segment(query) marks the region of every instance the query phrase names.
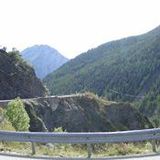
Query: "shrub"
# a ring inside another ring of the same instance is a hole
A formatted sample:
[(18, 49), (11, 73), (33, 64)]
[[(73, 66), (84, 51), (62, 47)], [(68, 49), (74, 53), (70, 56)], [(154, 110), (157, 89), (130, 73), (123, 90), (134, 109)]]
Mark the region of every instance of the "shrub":
[(21, 99), (19, 98), (16, 99), (8, 103), (6, 111), (6, 115), (8, 119), (12, 124), (14, 128), (18, 131), (27, 131), (29, 127), (29, 122), (30, 120), (28, 115), (25, 109), (24, 110), (24, 105)]
[(53, 132), (65, 132), (67, 131), (62, 129), (64, 128), (61, 127), (57, 127), (59, 128), (54, 128)]
[(15, 131), (15, 130), (12, 125), (11, 122), (10, 122), (5, 118), (5, 114), (4, 110), (0, 107), (0, 130), (6, 130)]

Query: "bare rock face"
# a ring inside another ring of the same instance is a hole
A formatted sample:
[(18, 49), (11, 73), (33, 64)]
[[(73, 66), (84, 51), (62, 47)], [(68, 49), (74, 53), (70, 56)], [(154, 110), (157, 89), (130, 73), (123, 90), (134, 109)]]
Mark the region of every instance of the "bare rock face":
[(54, 128), (61, 127), (65, 130), (69, 132), (101, 132), (108, 131), (140, 129), (148, 128), (152, 128), (152, 126), (148, 119), (141, 114), (129, 104), (125, 103), (117, 103), (106, 101), (90, 96), (84, 95), (80, 95), (82, 96), (60, 97), (41, 98), (34, 100), (30, 100), (24, 101), (25, 108), (31, 120), (30, 125), (30, 131), (53, 131)]
[(0, 95), (0, 99), (12, 99), (18, 97), (24, 98), (28, 98), (40, 96), (44, 96), (46, 95), (46, 91), (44, 86), (43, 86), (41, 82), (36, 76), (34, 71), (30, 66), (26, 64), (26, 62), (22, 60), (18, 52), (17, 51), (8, 53), (2, 50), (0, 50)]

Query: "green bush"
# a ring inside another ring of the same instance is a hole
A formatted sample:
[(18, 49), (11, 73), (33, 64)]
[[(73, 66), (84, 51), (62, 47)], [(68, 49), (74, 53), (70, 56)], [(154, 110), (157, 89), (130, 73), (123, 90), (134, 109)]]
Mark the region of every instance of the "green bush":
[(12, 126), (11, 122), (8, 121), (5, 117), (5, 112), (0, 106), (0, 130), (4, 130), (15, 131), (14, 127)]
[(8, 103), (6, 110), (6, 115), (8, 119), (12, 124), (14, 128), (18, 131), (27, 131), (29, 127), (29, 124), (30, 120), (28, 115), (25, 109), (24, 110), (24, 105), (21, 99), (19, 98), (16, 99)]

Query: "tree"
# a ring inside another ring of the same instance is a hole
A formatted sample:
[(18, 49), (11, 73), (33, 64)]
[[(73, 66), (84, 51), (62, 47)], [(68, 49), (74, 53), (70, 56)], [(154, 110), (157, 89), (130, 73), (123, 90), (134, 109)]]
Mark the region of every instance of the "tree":
[(6, 115), (8, 118), (8, 119), (12, 124), (14, 128), (18, 131), (27, 131), (29, 129), (29, 125), (30, 119), (25, 109), (24, 110), (24, 105), (21, 99), (19, 98), (16, 99), (8, 103), (6, 110)]

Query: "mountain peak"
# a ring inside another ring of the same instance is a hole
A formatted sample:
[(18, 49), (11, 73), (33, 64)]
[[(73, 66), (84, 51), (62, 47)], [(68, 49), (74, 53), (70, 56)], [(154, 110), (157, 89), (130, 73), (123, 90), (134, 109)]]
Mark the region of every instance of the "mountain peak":
[(31, 47), (26, 48), (26, 49), (21, 52), (23, 58), (31, 64), (32, 64), (38, 78), (42, 79), (48, 74), (52, 72), (58, 68), (66, 62), (69, 60), (61, 54), (55, 49), (47, 45), (42, 44), (40, 45), (35, 45)]

